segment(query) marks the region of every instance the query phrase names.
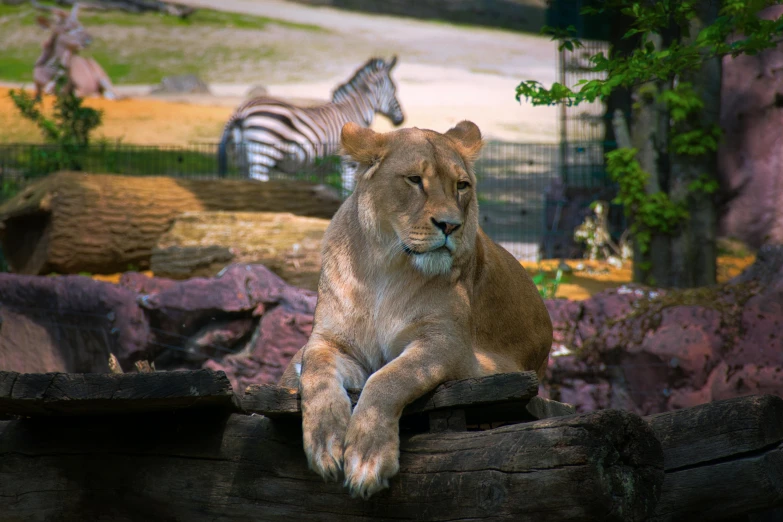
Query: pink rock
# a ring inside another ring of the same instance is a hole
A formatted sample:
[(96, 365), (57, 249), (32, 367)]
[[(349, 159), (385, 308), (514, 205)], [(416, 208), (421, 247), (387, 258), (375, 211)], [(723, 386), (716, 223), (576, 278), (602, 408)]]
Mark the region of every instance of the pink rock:
[[(783, 185), (780, 181), (780, 174), (783, 169), (783, 134), (779, 130), (783, 125), (783, 45), (763, 51), (754, 56), (723, 57), (721, 108), (720, 126), (725, 131), (718, 153), (718, 171), (725, 202), (720, 218), (720, 234), (737, 238), (756, 248), (765, 243), (777, 244), (783, 243), (783, 207), (779, 204), (783, 197)], [(763, 18), (773, 19), (780, 11), (780, 5), (764, 10)]]
[(97, 281), (85, 276), (29, 276), (13, 274), (0, 274), (0, 315), (4, 319), (0, 331), (0, 370), (36, 372), (58, 371), (65, 372), (89, 372), (108, 371), (108, 354), (113, 352), (124, 366), (147, 352), (150, 329), (148, 319), (136, 303), (136, 293), (111, 283)]
[(544, 386), (552, 398), (573, 403), (579, 411), (608, 407), (620, 407), (643, 415), (692, 406), (714, 400), (750, 394), (767, 393), (783, 396), (783, 246), (766, 246), (759, 251), (756, 262), (731, 283), (714, 288), (714, 300), (701, 305), (660, 304), (673, 301), (649, 301), (651, 295), (664, 295), (660, 292), (630, 288), (604, 292), (582, 302), (578, 309), (561, 304), (548, 304), (556, 330), (575, 332), (570, 343), (564, 342), (555, 345), (554, 355), (550, 360)]

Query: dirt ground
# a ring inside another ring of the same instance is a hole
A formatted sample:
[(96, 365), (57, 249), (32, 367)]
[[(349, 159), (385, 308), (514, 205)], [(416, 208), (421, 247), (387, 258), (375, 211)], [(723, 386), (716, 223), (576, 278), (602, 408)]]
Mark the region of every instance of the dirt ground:
[[(96, 135), (131, 144), (156, 145), (180, 145), (195, 141), (216, 142), (231, 111), (254, 85), (263, 85), (270, 95), (298, 100), (328, 100), (334, 87), (348, 79), (356, 68), (371, 56), (399, 57), (393, 76), (398, 87), (398, 96), (406, 116), (405, 125), (444, 131), (465, 118), (474, 121), (488, 139), (516, 142), (557, 142), (557, 110), (553, 107), (536, 107), (515, 100), (515, 88), (522, 79), (534, 79), (549, 85), (556, 77), (556, 44), (539, 35), (386, 16), (372, 15), (274, 0), (183, 0), (185, 4), (279, 20), (256, 30), (225, 27), (166, 27), (156, 22), (148, 28), (98, 24), (98, 17), (89, 28), (97, 37), (89, 52), (119, 72), (128, 69), (116, 84), (121, 101), (90, 99), (88, 105), (104, 110), (104, 123)], [(152, 84), (124, 85), (122, 78), (135, 78), (132, 70), (155, 64), (160, 75), (184, 61), (209, 84), (211, 95), (151, 96)], [(20, 87), (19, 83), (0, 83), (0, 143), (39, 141), (40, 137), (30, 124), (21, 120), (11, 105), (5, 87)], [(19, 45), (36, 43), (44, 36), (37, 27), (6, 25), (3, 34), (9, 44), (10, 59), (28, 61)], [(213, 56), (212, 62), (201, 62), (205, 44), (208, 51), (220, 44), (236, 50)], [(389, 121), (379, 116), (372, 128), (383, 131), (392, 129)], [(301, 30), (304, 24), (319, 30)], [(29, 57), (31, 73), (34, 56)]]

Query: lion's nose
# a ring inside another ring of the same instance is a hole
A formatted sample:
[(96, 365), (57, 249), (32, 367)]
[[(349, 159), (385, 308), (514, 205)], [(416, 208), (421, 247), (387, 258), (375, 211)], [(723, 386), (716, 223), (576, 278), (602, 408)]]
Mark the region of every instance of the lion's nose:
[(439, 221), (434, 218), (430, 218), (435, 226), (443, 231), (446, 236), (450, 235), (460, 227), (462, 223), (458, 223), (447, 221)]

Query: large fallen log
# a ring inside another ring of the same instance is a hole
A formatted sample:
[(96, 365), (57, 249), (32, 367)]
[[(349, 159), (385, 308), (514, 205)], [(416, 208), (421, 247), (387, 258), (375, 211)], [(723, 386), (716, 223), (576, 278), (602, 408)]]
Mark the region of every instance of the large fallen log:
[(340, 199), (324, 187), (293, 181), (272, 181), (264, 183), (247, 180), (174, 179), (165, 177), (141, 177), (62, 172), (51, 175), (31, 185), (0, 207), (0, 226), (3, 251), (12, 271), (25, 274), (68, 273), (111, 273), (128, 270), (130, 266), (143, 269), (149, 268), (151, 251), (162, 234), (167, 231), (176, 217), (188, 211), (245, 211), (288, 212), (298, 215), (330, 219), (340, 204)]
[(654, 415), (646, 418), (664, 447), (666, 476), (660, 501), (651, 520), (655, 522), (741, 520), (749, 513), (783, 507), (783, 399), (769, 395), (738, 398), (715, 402), (692, 408)]
[(329, 223), (327, 219), (299, 216), (289, 213), (255, 212), (188, 212), (176, 218), (169, 229), (161, 237), (152, 252), (150, 268), (157, 276), (177, 279), (214, 276), (230, 262), (263, 264), (293, 286), (316, 290), (321, 266), (321, 240)]
[(366, 501), (351, 498), (340, 484), (326, 483), (306, 467), (299, 424), (257, 416), (180, 412), (176, 414), (118, 415), (101, 417), (26, 419), (0, 422), (0, 492), (5, 520), (186, 520), (191, 522), (221, 520), (423, 520), (510, 519), (522, 521), (642, 521), (653, 511), (664, 478), (661, 448), (648, 425), (634, 414), (613, 410), (475, 432), (414, 435), (401, 443), (400, 473), (391, 481), (391, 488)]

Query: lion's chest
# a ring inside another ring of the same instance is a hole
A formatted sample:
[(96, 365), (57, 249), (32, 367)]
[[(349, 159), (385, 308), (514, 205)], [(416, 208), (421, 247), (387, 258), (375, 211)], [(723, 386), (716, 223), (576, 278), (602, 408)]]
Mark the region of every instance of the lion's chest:
[(401, 354), (409, 342), (416, 323), (426, 305), (419, 288), (412, 288), (390, 278), (375, 285), (376, 291), (364, 293), (361, 297), (361, 305), (353, 307), (358, 313), (349, 314), (346, 323), (346, 333), (352, 340), (352, 348), (357, 352), (351, 355), (364, 360), (366, 365), (375, 371)]

